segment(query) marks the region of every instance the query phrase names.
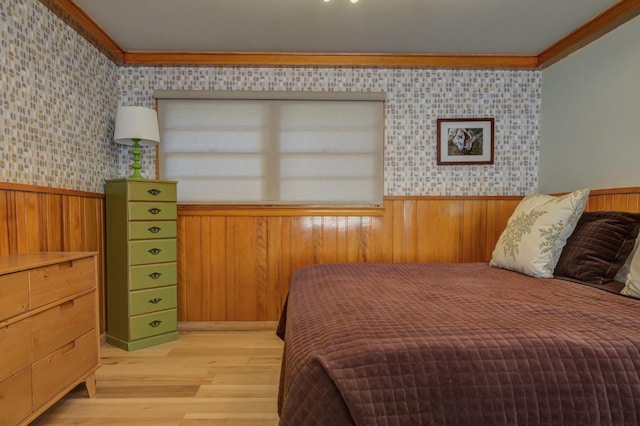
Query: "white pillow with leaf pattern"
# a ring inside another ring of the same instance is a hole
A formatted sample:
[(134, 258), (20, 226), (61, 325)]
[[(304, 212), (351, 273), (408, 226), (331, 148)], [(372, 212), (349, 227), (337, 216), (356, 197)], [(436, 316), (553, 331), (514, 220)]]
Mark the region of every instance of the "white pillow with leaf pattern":
[(582, 189), (563, 196), (554, 196), (539, 194), (532, 194), (525, 197), (519, 204), (508, 221), (507, 226), (497, 242), (490, 262), (491, 266), (510, 270), (541, 278), (552, 278), (554, 270), (567, 239), (571, 234), (584, 210), (588, 199), (589, 189)]
[(640, 298), (640, 249), (638, 249), (632, 258), (630, 265), (630, 269), (627, 277), (625, 286), (621, 292), (621, 294), (637, 298)]

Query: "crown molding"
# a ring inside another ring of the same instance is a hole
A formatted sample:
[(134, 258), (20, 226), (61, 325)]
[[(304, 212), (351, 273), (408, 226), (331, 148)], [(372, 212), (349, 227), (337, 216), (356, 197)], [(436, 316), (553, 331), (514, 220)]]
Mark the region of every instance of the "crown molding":
[(640, 0), (621, 0), (608, 9), (578, 28), (537, 55), (450, 55), (428, 54), (345, 54), (326, 53), (320, 54), (298, 53), (278, 53), (258, 52), (252, 53), (230, 52), (146, 52), (126, 51), (72, 0), (38, 0), (47, 7), (118, 65), (140, 66), (153, 65), (196, 66), (200, 65), (219, 66), (342, 66), (465, 68), (489, 68), (544, 69), (640, 14)]
[(38, 0), (69, 26), (77, 32), (117, 65), (124, 65), (124, 49), (108, 34), (72, 0)]
[(537, 66), (537, 56), (483, 55), (441, 55), (419, 54), (336, 54), (328, 53), (320, 54), (255, 52), (249, 53), (229, 52), (126, 52), (125, 57), (125, 65), (183, 65), (270, 66), (351, 66), (390, 67), (441, 67), (464, 68), (533, 68)]
[(572, 53), (576, 51), (630, 20), (640, 15), (640, 0), (622, 0), (569, 34), (546, 49), (538, 55), (538, 66), (543, 69), (550, 66)]

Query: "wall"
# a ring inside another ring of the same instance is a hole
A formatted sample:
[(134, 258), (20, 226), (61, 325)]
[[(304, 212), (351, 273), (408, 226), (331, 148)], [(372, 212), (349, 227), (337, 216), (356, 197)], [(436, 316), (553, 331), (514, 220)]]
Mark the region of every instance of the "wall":
[[(112, 143), (113, 123), (117, 102), (117, 67), (37, 0), (2, 0), (0, 7), (0, 255), (40, 251), (98, 251), (98, 286), (102, 302), (104, 290), (104, 178), (117, 176), (118, 148)], [(104, 303), (100, 305), (100, 329), (105, 330)]]
[[(386, 195), (520, 195), (536, 186), (539, 136), (540, 73), (536, 71), (347, 68), (249, 67), (179, 67), (119, 68), (40, 3), (34, 0), (9, 0), (0, 3), (0, 29), (2, 48), (0, 52), (0, 84), (7, 89), (0, 92), (0, 181), (103, 193), (103, 179), (129, 174), (130, 157), (127, 148), (118, 148), (111, 142), (116, 105), (132, 104), (154, 107), (153, 89), (383, 91), (388, 94), (385, 151)], [(496, 118), (496, 164), (489, 166), (435, 166), (436, 119), (440, 117), (486, 117)], [(155, 176), (154, 151), (146, 148), (142, 166), (147, 176)]]
[(3, 0), (0, 4), (0, 105), (0, 181), (15, 183), (102, 193), (104, 177), (117, 177), (117, 149), (111, 141), (117, 98), (116, 66), (77, 33), (36, 0)]
[[(385, 207), (378, 215), (365, 212), (328, 212), (321, 214), (313, 210), (284, 211), (256, 208), (243, 209), (200, 207), (181, 207), (178, 214), (179, 320), (185, 322), (274, 320), (278, 318), (293, 272), (307, 265), (326, 262), (464, 262), (488, 260), (498, 237), (520, 196), (529, 192), (537, 185), (540, 100), (540, 73), (536, 71), (262, 67), (150, 67), (142, 68), (122, 67), (118, 73), (120, 93), (119, 103), (153, 107), (153, 90), (240, 90), (381, 91), (387, 93), (385, 133)], [(441, 117), (495, 117), (495, 164), (486, 166), (436, 166), (436, 119)], [(149, 165), (153, 164), (152, 152), (144, 157)]]
[[(506, 196), (527, 194), (537, 183), (541, 88), (540, 71), (268, 67), (117, 67), (35, 0), (10, 0), (0, 3), (1, 43), (0, 84), (8, 89), (1, 93), (0, 180), (18, 185), (0, 193), (0, 214), (4, 217), (0, 243), (3, 254), (34, 250), (93, 250), (104, 253), (102, 181), (106, 178), (128, 175), (129, 151), (111, 143), (116, 105), (155, 106), (154, 89), (378, 91), (386, 92), (385, 195), (400, 197), (388, 202), (382, 216), (319, 216), (311, 212), (290, 216), (266, 216), (259, 211), (240, 218), (236, 212), (220, 215), (193, 211), (180, 217), (180, 307), (182, 320), (243, 319), (276, 319), (292, 271), (307, 264), (334, 260), (359, 261), (467, 261), (484, 259), (514, 203), (510, 198), (498, 214), (491, 214), (494, 201), (418, 200), (410, 196), (437, 195)], [(496, 163), (488, 166), (435, 166), (437, 117), (494, 117), (496, 121)], [(145, 150), (143, 165), (146, 177), (156, 175), (154, 150)], [(219, 292), (224, 292), (227, 304), (222, 311), (217, 305)], [(199, 248), (198, 254), (185, 261), (186, 249)], [(218, 276), (218, 263), (224, 259), (224, 275)], [(244, 268), (248, 258), (256, 268)]]
[[(536, 71), (404, 69), (329, 67), (123, 67), (118, 70), (119, 103), (154, 107), (153, 90), (271, 90), (302, 91), (381, 91), (386, 93), (385, 195), (521, 195), (529, 192), (537, 185), (539, 140), (539, 125), (541, 90), (540, 73)], [(496, 121), (495, 144), (495, 164), (482, 166), (436, 166), (436, 118), (494, 117)], [(153, 154), (148, 151), (144, 157), (146, 170), (153, 167)], [(126, 173), (126, 163), (121, 161), (120, 173)]]
[(603, 188), (636, 186), (640, 185), (640, 175), (637, 170), (640, 157), (640, 16), (627, 23), (542, 72), (542, 132), (540, 154), (539, 187), (540, 192), (568, 191), (581, 187)]

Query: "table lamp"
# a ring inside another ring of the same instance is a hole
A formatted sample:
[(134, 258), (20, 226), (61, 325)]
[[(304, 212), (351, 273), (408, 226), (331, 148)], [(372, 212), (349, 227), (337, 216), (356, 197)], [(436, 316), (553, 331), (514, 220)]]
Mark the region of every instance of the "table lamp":
[(140, 149), (141, 146), (157, 145), (160, 141), (157, 114), (155, 110), (147, 108), (134, 106), (125, 106), (117, 108), (114, 136), (114, 141), (119, 144), (123, 145), (132, 146), (133, 163), (131, 167), (134, 171), (130, 178), (133, 179), (144, 179), (140, 172), (141, 167), (140, 158), (142, 153)]

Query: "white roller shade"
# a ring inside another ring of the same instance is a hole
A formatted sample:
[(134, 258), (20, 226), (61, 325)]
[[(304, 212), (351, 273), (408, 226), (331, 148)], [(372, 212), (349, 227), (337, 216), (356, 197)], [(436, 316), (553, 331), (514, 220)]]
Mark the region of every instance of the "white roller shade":
[(281, 205), (285, 204), (344, 205), (382, 205), (383, 179), (383, 102), (379, 100), (317, 100), (303, 99), (299, 100), (171, 98), (158, 100), (161, 138), (160, 153), (160, 174), (163, 179), (179, 181), (178, 202), (184, 204), (214, 204), (219, 203)]

